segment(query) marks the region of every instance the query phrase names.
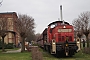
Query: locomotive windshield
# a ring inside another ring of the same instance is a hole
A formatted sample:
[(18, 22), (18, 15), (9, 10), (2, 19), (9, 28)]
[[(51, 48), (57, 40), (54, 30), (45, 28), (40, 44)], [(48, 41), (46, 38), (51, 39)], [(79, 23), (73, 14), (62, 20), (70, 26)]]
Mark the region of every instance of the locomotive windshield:
[(53, 24), (49, 27), (52, 28), (53, 28), (57, 26), (57, 23)]
[(58, 32), (72, 32), (72, 29), (58, 29)]

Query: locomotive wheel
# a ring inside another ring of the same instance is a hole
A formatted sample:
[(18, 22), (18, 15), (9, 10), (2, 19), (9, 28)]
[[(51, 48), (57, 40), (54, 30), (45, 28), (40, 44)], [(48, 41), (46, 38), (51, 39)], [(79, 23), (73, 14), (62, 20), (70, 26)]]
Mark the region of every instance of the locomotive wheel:
[(47, 50), (50, 54), (50, 46), (48, 44), (46, 47), (46, 52)]
[(46, 50), (46, 45), (44, 45), (44, 50)]
[(49, 44), (48, 48), (48, 52), (51, 53), (51, 48)]
[(57, 51), (55, 55), (55, 57), (59, 58), (60, 57), (65, 57), (64, 51)]
[(48, 51), (48, 46), (46, 44), (46, 51)]
[(56, 52), (55, 57), (59, 58), (60, 57), (58, 52), (57, 54)]
[(69, 52), (69, 56), (71, 57), (75, 54), (74, 51), (70, 51), (72, 52)]
[(70, 54), (69, 57), (73, 57), (74, 56)]

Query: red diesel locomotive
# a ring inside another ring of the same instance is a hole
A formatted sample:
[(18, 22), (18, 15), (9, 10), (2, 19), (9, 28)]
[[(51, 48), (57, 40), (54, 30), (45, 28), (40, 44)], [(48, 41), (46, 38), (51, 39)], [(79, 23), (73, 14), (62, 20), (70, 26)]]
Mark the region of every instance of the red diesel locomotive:
[(39, 45), (40, 46), (44, 48), (44, 49), (52, 54), (58, 55), (58, 56), (62, 55), (66, 56), (70, 56), (74, 55), (78, 48), (76, 42), (74, 40), (74, 33), (73, 26), (71, 25), (67, 22), (60, 21), (56, 21), (51, 23), (50, 23), (47, 28), (46, 28), (38, 39), (37, 41)]

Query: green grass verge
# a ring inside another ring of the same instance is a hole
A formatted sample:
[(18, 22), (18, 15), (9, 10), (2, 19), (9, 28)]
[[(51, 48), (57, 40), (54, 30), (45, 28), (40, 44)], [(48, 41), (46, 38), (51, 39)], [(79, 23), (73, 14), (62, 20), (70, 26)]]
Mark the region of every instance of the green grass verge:
[(23, 53), (0, 53), (0, 60), (32, 60), (31, 55), (31, 53), (29, 52), (25, 52)]
[[(42, 52), (43, 56), (43, 60), (90, 60), (90, 55), (89, 54), (85, 54), (81, 52), (81, 51), (77, 53), (72, 57), (58, 58), (57, 58), (50, 54), (45, 51), (44, 52), (41, 48), (40, 51)], [(0, 52), (0, 60), (32, 60), (31, 53), (31, 52), (17, 53), (4, 53)]]
[(90, 60), (90, 55), (88, 54), (82, 53), (81, 51), (77, 53), (72, 57), (76, 60)]

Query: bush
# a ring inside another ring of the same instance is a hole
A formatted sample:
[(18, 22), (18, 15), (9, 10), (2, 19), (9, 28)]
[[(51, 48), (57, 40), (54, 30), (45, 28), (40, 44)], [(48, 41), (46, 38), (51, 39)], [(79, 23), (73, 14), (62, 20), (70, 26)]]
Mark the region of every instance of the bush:
[(7, 43), (9, 44), (5, 44), (5, 49), (13, 49), (14, 47), (13, 43)]
[[(9, 44), (4, 43), (5, 50), (6, 49), (13, 49), (14, 47), (13, 43), (7, 43)], [(2, 49), (2, 40), (0, 38), (0, 49)]]
[(90, 48), (85, 47), (83, 50), (83, 53), (90, 54)]

